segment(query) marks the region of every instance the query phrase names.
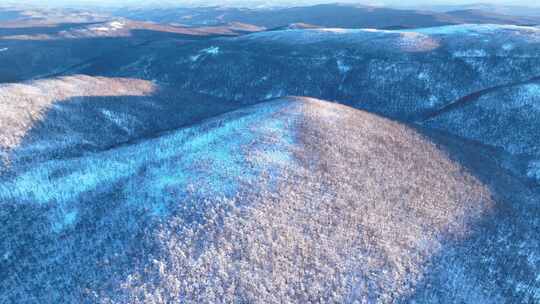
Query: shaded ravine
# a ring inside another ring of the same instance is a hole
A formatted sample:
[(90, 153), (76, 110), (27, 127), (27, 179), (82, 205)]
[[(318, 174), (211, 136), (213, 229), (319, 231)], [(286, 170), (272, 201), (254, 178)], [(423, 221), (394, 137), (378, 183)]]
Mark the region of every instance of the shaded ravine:
[[(3, 96), (2, 129), (0, 133), (0, 152), (6, 165), (0, 171), (15, 169), (19, 166), (27, 167), (48, 160), (65, 160), (108, 151), (154, 139), (176, 131), (194, 126), (208, 118), (238, 109), (240, 105), (190, 92), (181, 91), (151, 82), (134, 79), (93, 77), (78, 75), (53, 79), (45, 81), (34, 81), (22, 84), (1, 86), (0, 90)], [(25, 107), (30, 115), (17, 109)]]
[(540, 241), (536, 232), (540, 230), (540, 206), (538, 202), (540, 195), (540, 187), (530, 183), (520, 174), (501, 166), (502, 158), (509, 157), (517, 160), (499, 148), (467, 140), (441, 131), (418, 127), (419, 132), (430, 139), (434, 144), (446, 151), (451, 158), (462, 165), (489, 188), (495, 202), (493, 211), (477, 221), (468, 236), (461, 240), (449, 240), (444, 249), (433, 257), (429, 264), (429, 268), (413, 293), (401, 299), (397, 303), (417, 303), (421, 304), (440, 303), (537, 303), (540, 299), (540, 258)]
[(483, 96), (499, 90), (527, 84), (536, 83), (540, 82), (540, 76), (535, 76), (535, 77), (522, 81), (500, 85), (488, 88), (469, 94), (449, 103), (442, 107), (424, 115), (424, 116), (421, 120), (417, 120), (416, 123), (422, 124), (439, 116), (448, 112), (458, 109), (467, 105), (475, 102)]
[[(190, 37), (190, 35), (186, 35), (184, 36), (175, 38), (173, 37), (158, 39), (154, 39), (141, 42), (136, 44), (132, 46), (126, 47), (129, 50), (124, 50), (114, 51), (114, 53), (108, 53), (93, 57), (65, 68), (63, 70), (42, 75), (39, 75), (30, 79), (31, 80), (37, 80), (58, 77), (62, 76), (66, 76), (77, 73), (79, 68), (84, 68), (102, 59), (110, 58), (112, 56), (117, 58), (122, 54), (126, 52), (132, 52), (136, 49), (139, 49), (150, 45), (156, 42), (165, 40), (174, 39), (180, 40), (188, 42), (198, 41), (208, 39), (212, 39), (222, 37), (231, 37), (227, 35), (211, 35), (197, 38), (196, 36)], [(120, 37), (119, 39), (124, 39), (126, 38)]]

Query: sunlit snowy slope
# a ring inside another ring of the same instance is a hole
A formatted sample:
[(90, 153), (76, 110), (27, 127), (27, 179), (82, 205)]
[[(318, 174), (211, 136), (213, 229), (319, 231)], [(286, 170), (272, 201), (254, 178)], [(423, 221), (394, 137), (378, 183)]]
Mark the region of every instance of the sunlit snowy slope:
[(238, 108), (240, 104), (201, 94), (187, 92), (148, 81), (130, 78), (91, 77), (83, 75), (76, 75), (65, 77), (48, 79), (16, 84), (0, 84), (0, 155), (10, 166), (29, 165), (46, 159), (71, 157), (94, 151), (99, 151), (157, 135), (162, 132), (178, 128), (227, 111)]
[(374, 301), (384, 303), (417, 300), (421, 303), (446, 302), (474, 299), (479, 303), (515, 299), (537, 301), (536, 287), (539, 217), (534, 191), (497, 165), (498, 153), (474, 145), (465, 147), (462, 140), (418, 129), (342, 105), (294, 96), (243, 108), (151, 138), (70, 158), (49, 159), (29, 166), (12, 167), (0, 177), (2, 256), (0, 290), (1, 301), (45, 301), (138, 303), (187, 301), (197, 303), (234, 302), (333, 302)]

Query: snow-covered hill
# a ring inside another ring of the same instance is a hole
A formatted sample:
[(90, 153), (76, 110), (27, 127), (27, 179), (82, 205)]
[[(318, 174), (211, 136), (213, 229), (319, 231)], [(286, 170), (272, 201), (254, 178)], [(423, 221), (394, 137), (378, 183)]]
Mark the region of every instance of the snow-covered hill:
[(162, 132), (178, 128), (227, 111), (238, 108), (241, 104), (225, 101), (214, 97), (197, 94), (159, 85), (153, 82), (129, 78), (92, 77), (83, 75), (74, 75), (65, 77), (41, 80), (17, 84), (0, 84), (0, 155), (5, 163), (11, 164), (5, 170), (21, 165), (30, 166), (37, 162), (49, 159), (72, 157), (93, 151), (99, 151), (157, 135)]
[(372, 301), (390, 303), (409, 300), (450, 302), (471, 299), (480, 302), (515, 300), (536, 301), (534, 274), (539, 272), (537, 260), (539, 219), (532, 190), (498, 167), (496, 154), (473, 146), (463, 149), (460, 139), (451, 140), (348, 107), (307, 98), (287, 98), (240, 109), (158, 137), (76, 157), (48, 160), (1, 176), (0, 191), (0, 231), (3, 253), (0, 268), (5, 277), (0, 283), (0, 301), (44, 301), (142, 303), (184, 301), (202, 303), (231, 302), (333, 302)]
[[(477, 96), (489, 95), (496, 99), (498, 116), (485, 124), (479, 118), (490, 114), (487, 107), (479, 108), (473, 120), (459, 123), (439, 120), (437, 129), (457, 135), (476, 140), (484, 144), (500, 147), (517, 157), (524, 157), (529, 164), (514, 169), (524, 176), (537, 176), (535, 164), (539, 158), (536, 141), (535, 86), (540, 75), (540, 29), (536, 27), (505, 25), (465, 25), (409, 30), (339, 29), (326, 28), (268, 31), (232, 38), (211, 39), (179, 46), (164, 42), (126, 54), (118, 63), (118, 70), (106, 73), (111, 76), (131, 76), (153, 80), (183, 89), (245, 104), (290, 95), (308, 96), (336, 101), (401, 121), (422, 122), (431, 118), (438, 113)], [(78, 72), (100, 74), (103, 63), (85, 68)], [(471, 115), (459, 108), (455, 115), (463, 115), (461, 121), (469, 119)], [(513, 123), (515, 111), (522, 113), (520, 122)], [(524, 87), (514, 94), (504, 92), (514, 87)], [(470, 130), (461, 126), (472, 124), (474, 120), (479, 123)]]
[[(248, 103), (253, 101), (291, 95), (309, 96), (343, 102), (359, 108), (402, 120), (416, 120), (469, 94), (495, 86), (529, 80), (540, 75), (540, 59), (537, 55), (540, 47), (540, 29), (533, 27), (486, 25), (462, 25), (456, 26), (405, 31), (318, 29), (271, 31), (253, 34), (231, 39), (225, 38), (180, 46), (163, 44), (152, 48), (144, 48), (125, 56), (122, 64), (123, 68), (110, 74), (114, 76), (136, 75), (142, 78), (150, 78), (179, 86), (185, 89), (224, 98)], [(92, 66), (82, 72), (93, 73)], [(216, 50), (207, 54), (208, 49)]]
[(362, 28), (368, 27), (383, 28), (412, 28), (470, 23), (521, 24), (539, 24), (540, 17), (529, 15), (535, 9), (527, 9), (528, 14), (518, 13), (502, 12), (490, 7), (463, 8), (437, 12), (429, 10), (433, 8), (424, 6), (420, 9), (400, 9), (369, 5), (372, 1), (348, 1), (352, 4), (332, 3), (314, 5), (314, 1), (304, 1), (304, 3), (282, 2), (283, 7), (273, 7), (268, 3), (257, 8), (250, 2), (249, 8), (230, 7), (221, 1), (219, 6), (207, 7), (178, 8), (173, 6), (159, 9), (155, 8), (121, 9), (113, 13), (117, 15), (139, 20), (162, 22), (177, 22), (185, 24), (196, 25), (220, 24), (233, 21), (247, 23), (268, 28), (278, 28), (294, 23), (306, 23), (326, 27)]
[[(235, 23), (217, 26), (190, 27), (134, 21), (123, 19), (109, 19), (93, 22), (75, 22), (60, 23), (46, 19), (37, 21), (32, 19), (8, 23), (0, 23), (0, 65), (2, 69), (0, 76), (0, 83), (26, 81), (26, 80), (70, 74), (72, 69), (86, 67), (98, 59), (105, 59), (107, 68), (114, 65), (115, 61), (125, 53), (129, 53), (143, 45), (147, 45), (157, 41), (170, 40), (180, 43), (183, 41), (207, 39), (218, 36), (232, 36), (261, 30), (257, 26)], [(9, 49), (9, 52), (1, 52), (5, 49)]]

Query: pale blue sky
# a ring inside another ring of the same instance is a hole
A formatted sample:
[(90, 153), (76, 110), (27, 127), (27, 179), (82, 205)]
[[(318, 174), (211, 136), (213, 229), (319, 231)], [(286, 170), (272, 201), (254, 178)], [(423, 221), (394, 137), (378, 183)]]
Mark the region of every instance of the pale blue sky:
[[(106, 6), (111, 5), (135, 5), (172, 4), (193, 6), (202, 5), (227, 5), (258, 6), (265, 5), (269, 6), (276, 5), (303, 5), (338, 2), (346, 3), (373, 4), (393, 6), (442, 5), (456, 5), (481, 3), (532, 6), (539, 7), (540, 3), (535, 3), (535, 0), (360, 0), (362, 1), (354, 0), (289, 0), (149, 0), (56, 0), (20, 0), (16, 1), (12, 0), (13, 3), (23, 4), (25, 3), (35, 5), (64, 5), (68, 6), (89, 5), (102, 5)], [(10, 2), (9, 0), (4, 1)]]

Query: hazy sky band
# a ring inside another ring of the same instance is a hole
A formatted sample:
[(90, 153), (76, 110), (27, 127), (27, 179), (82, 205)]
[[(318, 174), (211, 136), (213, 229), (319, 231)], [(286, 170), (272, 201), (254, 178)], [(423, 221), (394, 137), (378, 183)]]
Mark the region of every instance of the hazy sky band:
[[(325, 0), (299, 0), (297, 1), (283, 0), (189, 0), (139, 1), (141, 0), (26, 0), (12, 1), (8, 0), (4, 3), (11, 3), (50, 6), (76, 6), (85, 5), (108, 6), (124, 6), (159, 5), (197, 6), (218, 5), (233, 6), (237, 5), (244, 6), (280, 6), (303, 5), (326, 3), (336, 3), (334, 2), (349, 3), (379, 5), (398, 6), (437, 5), (452, 5), (475, 4), (480, 2), (477, 0), (377, 0), (357, 1), (345, 0), (339, 1)], [(525, 0), (489, 0), (488, 2), (484, 1), (484, 3), (491, 4), (515, 5), (534, 6), (540, 6), (540, 3), (535, 4), (535, 1)]]

